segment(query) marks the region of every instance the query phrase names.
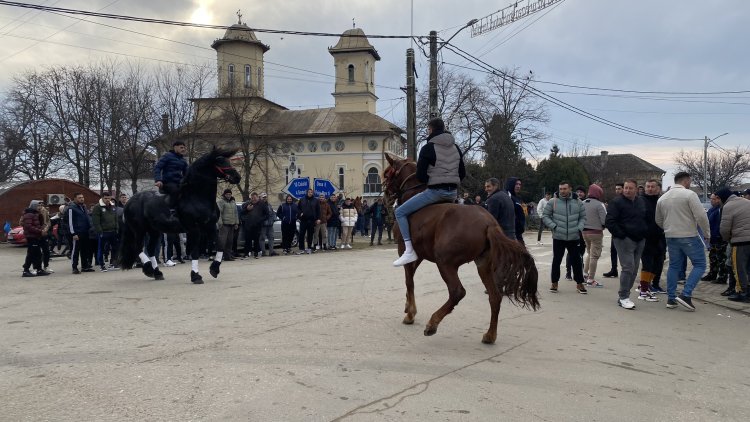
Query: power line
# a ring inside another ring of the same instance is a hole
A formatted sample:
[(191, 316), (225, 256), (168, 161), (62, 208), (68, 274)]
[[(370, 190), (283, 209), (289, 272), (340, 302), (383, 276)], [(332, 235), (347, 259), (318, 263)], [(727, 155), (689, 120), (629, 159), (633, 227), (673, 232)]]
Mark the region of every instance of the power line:
[(538, 97), (551, 103), (581, 116), (616, 129), (642, 136), (658, 139), (680, 141), (691, 141), (702, 140), (695, 138), (679, 138), (656, 134), (629, 127), (604, 118), (581, 109), (547, 94), (540, 90), (531, 86), (528, 82), (522, 83), (515, 78), (457, 47), (452, 44), (448, 43), (443, 45), (461, 57), (483, 68), (488, 72), (500, 76), (512, 84), (524, 89), (528, 89), (529, 92)]
[[(53, 13), (69, 14), (117, 20), (186, 27), (191, 27), (209, 29), (221, 29), (225, 30), (230, 28), (230, 26), (222, 25), (202, 24), (187, 22), (131, 16), (65, 8), (47, 6), (25, 3), (0, 0), (0, 5), (30, 9)], [(275, 34), (331, 37), (340, 37), (343, 35), (339, 33), (313, 32), (254, 28), (241, 28), (235, 27), (232, 29)], [(361, 37), (372, 38), (397, 39), (411, 39), (412, 35), (371, 35), (347, 34), (344, 36), (355, 38)], [(418, 38), (427, 38), (427, 36), (418, 36)]]

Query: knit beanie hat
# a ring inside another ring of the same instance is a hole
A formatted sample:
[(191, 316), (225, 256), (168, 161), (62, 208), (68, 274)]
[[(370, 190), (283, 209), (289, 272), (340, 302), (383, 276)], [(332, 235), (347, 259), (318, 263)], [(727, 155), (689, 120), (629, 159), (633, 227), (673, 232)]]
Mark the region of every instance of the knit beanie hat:
[(726, 187), (724, 187), (715, 192), (715, 195), (719, 197), (724, 205), (725, 202), (726, 204), (727, 199), (732, 195), (732, 193), (730, 189)]

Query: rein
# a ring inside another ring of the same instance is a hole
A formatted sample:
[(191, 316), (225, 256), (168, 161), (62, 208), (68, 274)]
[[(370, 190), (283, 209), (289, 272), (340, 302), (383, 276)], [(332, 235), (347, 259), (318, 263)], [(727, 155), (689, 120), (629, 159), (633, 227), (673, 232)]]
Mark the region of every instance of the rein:
[(227, 170), (230, 170), (234, 168), (232, 167), (223, 167), (216, 165), (215, 168), (225, 179), (229, 177), (226, 173)]
[[(408, 192), (419, 188), (425, 186), (425, 184), (421, 182), (405, 189), (404, 187), (408, 181), (416, 176), (416, 171), (404, 178), (400, 185), (398, 189), (390, 195), (392, 199), (397, 199), (400, 205), (402, 203), (401, 198), (404, 194)], [(388, 177), (389, 181), (398, 178), (401, 172), (407, 165), (412, 164), (417, 165), (412, 162), (407, 162), (396, 171), (391, 173)]]

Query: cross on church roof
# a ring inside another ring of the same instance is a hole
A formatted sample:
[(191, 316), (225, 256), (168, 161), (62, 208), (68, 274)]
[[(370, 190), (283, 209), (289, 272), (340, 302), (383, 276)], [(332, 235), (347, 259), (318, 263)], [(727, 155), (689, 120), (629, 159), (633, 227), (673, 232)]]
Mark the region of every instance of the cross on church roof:
[(240, 24), (241, 26), (242, 22), (241, 19), (243, 15), (242, 16), (241, 9), (238, 9), (236, 13), (236, 14), (238, 17), (238, 24)]

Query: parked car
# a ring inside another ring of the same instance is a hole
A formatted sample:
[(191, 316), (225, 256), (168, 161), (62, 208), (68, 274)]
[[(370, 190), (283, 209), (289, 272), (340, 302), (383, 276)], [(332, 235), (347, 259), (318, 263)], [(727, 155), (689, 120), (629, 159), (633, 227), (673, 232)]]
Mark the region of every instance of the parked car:
[[(27, 246), (27, 240), (25, 236), (24, 231), (22, 226), (17, 226), (12, 229), (8, 234), (8, 238), (7, 239), (10, 244), (18, 246)], [(53, 229), (53, 236), (57, 237), (57, 225)]]
[(18, 246), (26, 246), (27, 242), (26, 238), (24, 234), (23, 226), (18, 226), (13, 228), (12, 228), (8, 235), (7, 239), (10, 244)]
[[(277, 217), (273, 225), (274, 239), (274, 247), (280, 247), (282, 239), (281, 224), (281, 220)], [(240, 230), (237, 243), (239, 250), (243, 250), (244, 246), (244, 230)], [(298, 220), (296, 223), (296, 232), (292, 240), (291, 246), (295, 248), (298, 244), (299, 222)]]

